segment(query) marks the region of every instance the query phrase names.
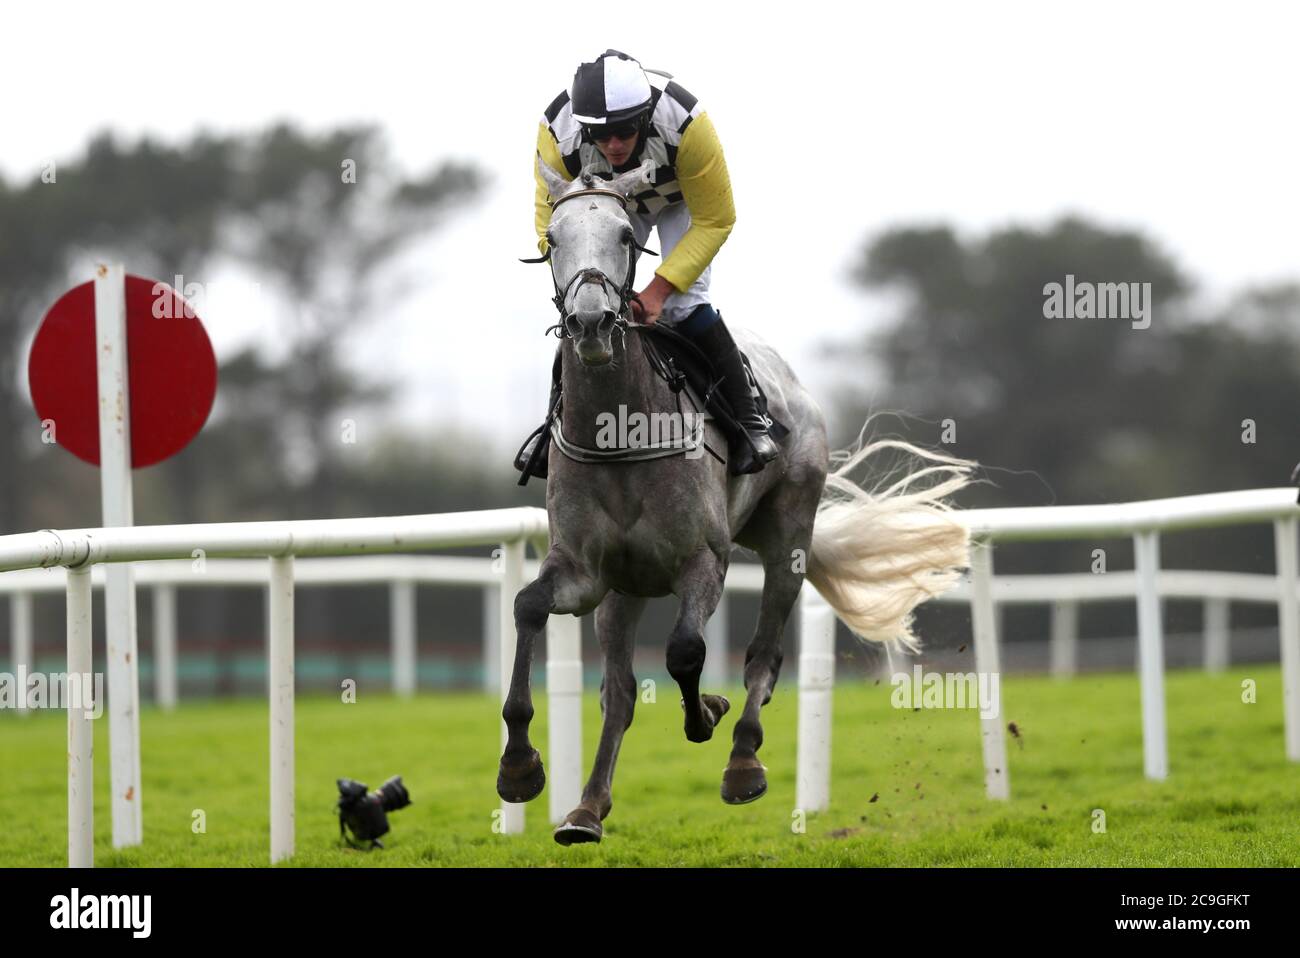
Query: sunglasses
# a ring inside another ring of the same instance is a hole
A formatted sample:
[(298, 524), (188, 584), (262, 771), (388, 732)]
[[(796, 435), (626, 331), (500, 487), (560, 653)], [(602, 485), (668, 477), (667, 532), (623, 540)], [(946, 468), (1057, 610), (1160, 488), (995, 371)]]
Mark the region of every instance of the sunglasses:
[(615, 137), (621, 140), (629, 139), (639, 131), (639, 125), (636, 121), (615, 125), (593, 126), (586, 127), (587, 132), (591, 139), (597, 142), (603, 142)]

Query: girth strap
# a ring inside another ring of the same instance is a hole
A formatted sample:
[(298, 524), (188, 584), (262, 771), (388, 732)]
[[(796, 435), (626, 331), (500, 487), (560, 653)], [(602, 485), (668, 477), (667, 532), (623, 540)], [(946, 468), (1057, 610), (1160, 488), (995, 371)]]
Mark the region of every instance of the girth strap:
[(585, 463), (631, 462), (662, 458), (679, 455), (704, 447), (705, 422), (702, 414), (692, 414), (694, 425), (690, 434), (667, 442), (651, 443), (646, 445), (607, 449), (593, 448), (572, 442), (564, 436), (561, 417), (553, 417), (550, 428), (551, 436), (557, 447), (565, 456), (575, 461)]

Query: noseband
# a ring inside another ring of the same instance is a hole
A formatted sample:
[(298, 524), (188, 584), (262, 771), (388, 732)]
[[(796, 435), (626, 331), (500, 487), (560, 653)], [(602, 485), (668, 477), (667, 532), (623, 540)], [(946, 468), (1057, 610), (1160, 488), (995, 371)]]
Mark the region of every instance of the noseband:
[[(571, 292), (576, 293), (582, 286), (594, 283), (617, 294), (619, 303), (615, 324), (620, 327), (626, 326), (629, 303), (638, 298), (634, 290), (636, 267), (636, 250), (658, 256), (654, 251), (639, 244), (633, 235), (629, 245), (628, 267), (622, 285), (615, 283), (604, 271), (594, 267), (580, 268), (562, 288), (552, 272), (553, 285), (556, 291), (552, 301), (560, 315), (561, 322), (548, 328), (548, 332), (555, 330), (557, 335), (567, 337), (571, 335), (565, 324), (568, 317), (565, 306)], [(597, 187), (590, 187), (566, 194), (551, 204), (553, 209), (572, 199), (588, 196), (607, 196), (619, 200), (620, 204), (626, 205), (627, 197), (615, 191)], [(550, 245), (543, 256), (519, 260), (525, 263), (539, 263), (551, 261)]]

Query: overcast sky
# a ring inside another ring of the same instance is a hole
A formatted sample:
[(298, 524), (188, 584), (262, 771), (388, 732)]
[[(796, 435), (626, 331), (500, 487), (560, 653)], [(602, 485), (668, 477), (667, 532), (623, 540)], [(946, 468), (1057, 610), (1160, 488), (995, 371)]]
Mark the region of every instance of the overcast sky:
[[(427, 422), (440, 401), (468, 424), (485, 424), (500, 447), (514, 445), (542, 414), (553, 342), (539, 335), (553, 319), (547, 272), (514, 261), (533, 252), (531, 162), (538, 118), (578, 65), (612, 46), (671, 73), (706, 105), (723, 142), (735, 191), (739, 222), (713, 266), (714, 301), (730, 324), (753, 327), (788, 354), (816, 394), (826, 387), (814, 357), (818, 341), (865, 327), (876, 313), (845, 276), (866, 237), (897, 223), (950, 221), (968, 235), (1015, 222), (1041, 226), (1065, 211), (1147, 231), (1217, 298), (1245, 284), (1300, 277), (1299, 13), (1283, 4), (948, 4), (786, 3), (442, 4), (373, 1), (360, 4), (10, 4), (4, 13), (0, 169), (10, 181), (36, 175), (47, 160), (77, 156), (89, 135), (102, 128), (181, 140), (202, 127), (237, 132), (288, 118), (317, 131), (361, 120), (383, 126), (399, 163), (414, 174), (449, 156), (474, 161), (493, 177), (487, 195), (403, 261), (404, 272), (429, 282), (352, 346), (359, 365), (400, 378), (407, 419)], [(268, 306), (234, 300), (204, 317), (220, 356), (267, 334)]]

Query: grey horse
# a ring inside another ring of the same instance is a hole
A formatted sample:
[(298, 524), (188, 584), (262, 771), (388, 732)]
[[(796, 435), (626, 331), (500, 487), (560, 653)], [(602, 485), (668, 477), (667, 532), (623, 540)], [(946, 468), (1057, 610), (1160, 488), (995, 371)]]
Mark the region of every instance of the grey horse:
[[(667, 670), (680, 687), (686, 739), (705, 743), (731, 706), (725, 697), (699, 690), (705, 655), (704, 628), (720, 599), (734, 542), (757, 553), (765, 573), (757, 626), (744, 660), (745, 705), (734, 727), (731, 754), (722, 778), (721, 797), (730, 805), (751, 802), (766, 793), (765, 769), (757, 754), (763, 740), (759, 709), (770, 701), (781, 668), (783, 631), (806, 576), (861, 639), (912, 644), (911, 610), (956, 583), (969, 558), (966, 530), (952, 518), (946, 497), (966, 484), (973, 463), (888, 440), (831, 456), (822, 414), (785, 362), (758, 338), (738, 329), (736, 337), (765, 389), (772, 415), (790, 427), (778, 458), (757, 474), (733, 477), (714, 455), (680, 455), (635, 462), (578, 462), (550, 444), (547, 492), (550, 546), (536, 579), (518, 593), (514, 607), (518, 649), (503, 713), (509, 735), (499, 766), (498, 794), (509, 803), (537, 798), (546, 783), (542, 760), (528, 737), (533, 710), (530, 685), (534, 648), (551, 614), (596, 614), (595, 625), (604, 660), (601, 702), (603, 725), (595, 761), (580, 802), (553, 834), (560, 844), (601, 841), (621, 739), (632, 722), (638, 687), (632, 667), (635, 628), (648, 598), (674, 594), (681, 604), (666, 648)], [(643, 338), (626, 313), (635, 243), (624, 200), (647, 175), (642, 168), (605, 181), (586, 173), (569, 183), (538, 162), (555, 208), (549, 230), (550, 261), (563, 321), (561, 431), (569, 445), (596, 448), (599, 430), (619, 408), (647, 413), (675, 411), (676, 398), (646, 360)], [(873, 493), (860, 488), (847, 473), (886, 447), (921, 456), (930, 464)], [(726, 439), (710, 419), (705, 438), (714, 450), (727, 448)]]

